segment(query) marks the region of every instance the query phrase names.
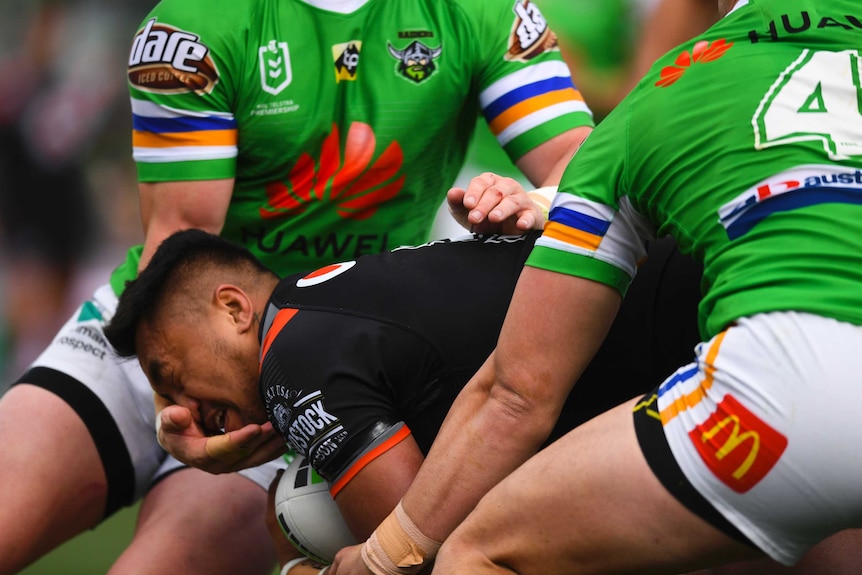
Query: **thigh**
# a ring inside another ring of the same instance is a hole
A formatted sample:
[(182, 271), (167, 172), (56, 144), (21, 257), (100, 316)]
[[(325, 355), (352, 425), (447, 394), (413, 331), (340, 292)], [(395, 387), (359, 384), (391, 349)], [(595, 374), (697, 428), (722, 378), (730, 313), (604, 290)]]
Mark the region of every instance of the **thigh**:
[(0, 401), (0, 505), (5, 517), (14, 518), (14, 525), (0, 530), (0, 573), (14, 573), (65, 541), (94, 526), (102, 519), (107, 499), (106, 478), (94, 443), (88, 430), (76, 412), (64, 401), (54, 394), (38, 387), (19, 384), (6, 392)]
[(98, 289), (90, 300), (83, 303), (60, 329), (53, 340), (18, 381), (41, 387), (55, 394), (72, 407), (87, 427), (98, 450), (108, 480), (109, 496), (107, 515), (138, 500), (143, 496), (166, 455), (157, 441), (155, 430), (155, 416), (151, 388), (136, 359), (117, 358), (104, 336), (103, 328), (116, 306), (116, 297), (108, 285)]
[(131, 574), (138, 575), (176, 573), (208, 575), (232, 574), (265, 575), (272, 572), (276, 565), (275, 549), (265, 522), (267, 489), (237, 473), (216, 475), (190, 468), (182, 468), (162, 478), (150, 491), (143, 500), (133, 541), (111, 568), (111, 575)]
[(661, 486), (645, 462), (634, 433), (632, 411), (635, 401), (630, 401), (582, 425), (541, 451), (489, 492), (443, 546), (434, 571), (442, 573), (490, 573), (494, 572), (543, 573), (607, 573), (622, 572), (646, 565), (669, 572), (678, 572), (713, 563), (719, 558), (742, 558), (754, 555), (753, 549), (731, 539), (687, 510)]

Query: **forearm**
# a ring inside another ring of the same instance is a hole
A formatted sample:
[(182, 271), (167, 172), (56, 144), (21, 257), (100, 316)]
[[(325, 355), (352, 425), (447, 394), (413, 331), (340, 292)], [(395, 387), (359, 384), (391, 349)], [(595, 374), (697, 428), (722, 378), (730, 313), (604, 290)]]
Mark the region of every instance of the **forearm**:
[(233, 179), (218, 180), (152, 183), (140, 183), (139, 188), (142, 224), (145, 238), (139, 269), (144, 268), (162, 241), (175, 232), (186, 229), (195, 228), (212, 233), (220, 233), (224, 224), (233, 189)]
[(587, 126), (582, 126), (555, 137), (530, 151), (515, 163), (535, 187), (554, 186), (559, 184), (563, 173), (574, 154), (593, 129)]
[(484, 494), (538, 450), (550, 432), (557, 417), (557, 411), (550, 406), (528, 401), (509, 391), (504, 391), (492, 386), (494, 374), (493, 355), (458, 397), (443, 425), (426, 460), (403, 501), (404, 509), (426, 536), (442, 542), (475, 506)]
[(619, 307), (620, 295), (613, 288), (587, 280), (527, 267), (523, 272), (505, 320), (495, 352), (470, 381), (454, 403), (416, 479), (403, 499), (405, 509), (424, 534), (441, 542), (472, 509), (487, 491), (537, 451), (552, 429), (570, 390), (601, 344)]
[(418, 573), (434, 556), (439, 546), (469, 513), (489, 490), (536, 452), (551, 430), (568, 393), (603, 341), (619, 307), (621, 296), (614, 288), (588, 280), (526, 266), (519, 280), (494, 353), (467, 384), (453, 404), (422, 467), (402, 500), (401, 511), (389, 515), (359, 551), (345, 551), (336, 557), (333, 575), (364, 573), (369, 569), (376, 573)]

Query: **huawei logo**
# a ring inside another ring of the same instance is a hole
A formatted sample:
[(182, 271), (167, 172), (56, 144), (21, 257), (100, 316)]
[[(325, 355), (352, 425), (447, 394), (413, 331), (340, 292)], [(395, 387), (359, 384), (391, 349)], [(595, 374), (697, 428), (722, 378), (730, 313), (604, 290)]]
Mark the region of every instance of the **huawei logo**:
[(301, 155), (285, 181), (270, 182), (266, 187), (269, 204), (259, 210), (262, 218), (275, 218), (301, 214), (314, 202), (326, 201), (333, 204), (339, 216), (346, 219), (363, 220), (373, 216), (380, 205), (396, 196), (403, 187), (405, 176), (398, 176), (403, 164), (403, 153), (399, 144), (394, 141), (375, 159), (376, 138), (370, 126), (360, 122), (353, 122), (350, 127), (342, 150), (339, 129), (334, 123), (332, 131), (323, 142), (317, 161), (307, 153)]
[(664, 67), (661, 71), (660, 79), (654, 84), (659, 87), (667, 87), (673, 84), (682, 77), (687, 70), (696, 63), (704, 63), (716, 60), (724, 55), (726, 51), (733, 47), (733, 42), (729, 43), (724, 39), (719, 39), (712, 43), (705, 41), (700, 41), (695, 44), (691, 52), (687, 51), (683, 51), (676, 59), (674, 65)]

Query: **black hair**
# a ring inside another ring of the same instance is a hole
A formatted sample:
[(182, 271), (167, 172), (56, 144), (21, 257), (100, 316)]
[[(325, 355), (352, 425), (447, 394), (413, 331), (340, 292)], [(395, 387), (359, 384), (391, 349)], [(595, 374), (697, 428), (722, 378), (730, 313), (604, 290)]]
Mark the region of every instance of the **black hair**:
[(135, 280), (128, 281), (119, 299), (115, 314), (105, 327), (104, 334), (121, 358), (136, 356), (136, 331), (142, 320), (152, 320), (154, 315), (160, 308), (170, 288), (180, 288), (187, 281), (214, 267), (225, 266), (234, 267), (241, 266), (262, 273), (275, 275), (245, 247), (210, 233), (197, 229), (187, 229), (173, 234), (162, 242), (148, 264)]

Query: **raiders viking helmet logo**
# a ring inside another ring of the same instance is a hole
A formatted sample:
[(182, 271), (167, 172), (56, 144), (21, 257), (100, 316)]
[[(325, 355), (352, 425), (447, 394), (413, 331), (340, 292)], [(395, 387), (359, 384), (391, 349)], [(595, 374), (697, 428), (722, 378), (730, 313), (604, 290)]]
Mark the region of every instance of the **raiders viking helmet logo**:
[(421, 82), (427, 78), (435, 71), (436, 67), (433, 61), (442, 53), (442, 47), (432, 49), (418, 41), (414, 41), (402, 50), (397, 50), (390, 42), (388, 45), (389, 52), (395, 59), (399, 60), (398, 71), (405, 77), (417, 83)]

